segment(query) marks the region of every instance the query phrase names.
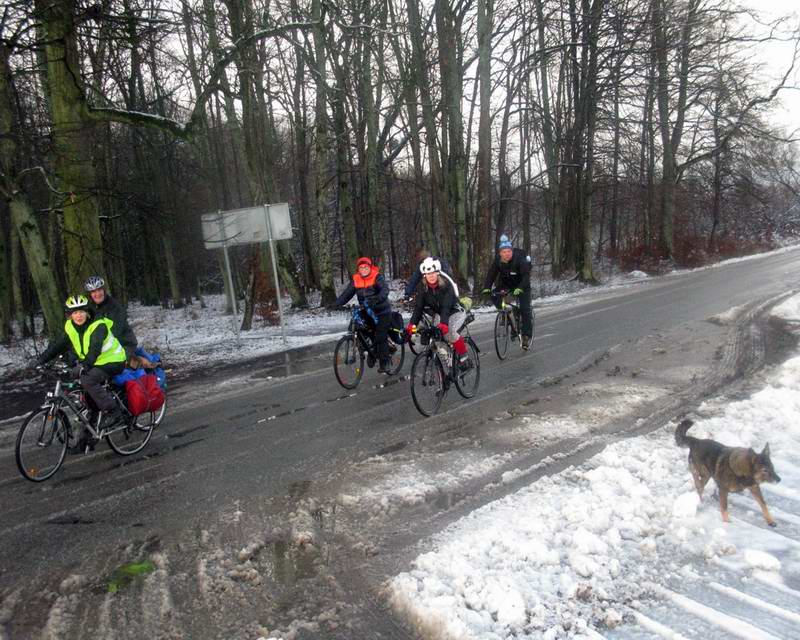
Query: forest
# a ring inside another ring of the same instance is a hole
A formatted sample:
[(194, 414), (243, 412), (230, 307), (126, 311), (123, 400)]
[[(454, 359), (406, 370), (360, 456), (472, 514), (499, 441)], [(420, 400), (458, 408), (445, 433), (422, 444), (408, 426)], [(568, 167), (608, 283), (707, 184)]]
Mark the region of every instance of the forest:
[[(202, 214), (270, 203), (289, 202), (294, 237), (274, 244), (282, 288), (294, 307), (330, 304), (360, 255), (371, 256), (390, 278), (407, 277), (421, 246), (449, 260), (461, 285), (480, 287), (500, 235), (507, 234), (550, 278), (597, 282), (594, 264), (602, 257), (621, 268), (656, 272), (672, 266), (693, 266), (765, 249), (800, 232), (800, 180), (797, 135), (776, 124), (775, 107), (796, 73), (800, 24), (789, 16), (768, 21), (731, 0), (65, 0), (6, 0), (0, 20), (0, 343), (31, 332), (40, 316), (49, 334), (60, 331), (64, 298), (92, 274), (103, 274), (115, 296), (149, 305), (182, 306), (209, 292), (244, 301), (243, 330), (251, 328), (254, 317), (271, 318), (275, 297), (269, 244), (242, 245), (231, 250), (231, 292), (221, 251), (205, 249), (200, 224)], [(796, 56), (771, 77), (756, 54), (772, 41), (793, 47)]]

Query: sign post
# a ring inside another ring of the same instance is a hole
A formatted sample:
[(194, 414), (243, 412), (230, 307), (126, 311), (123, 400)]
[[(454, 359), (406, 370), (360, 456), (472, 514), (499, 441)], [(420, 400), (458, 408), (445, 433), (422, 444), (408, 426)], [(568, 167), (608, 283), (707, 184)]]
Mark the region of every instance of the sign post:
[[(270, 250), (274, 275), (283, 343), (287, 344), (274, 241), (293, 238), (288, 203), (278, 203), (225, 211), (202, 215), (203, 236), (206, 248), (210, 249), (222, 247), (229, 285), (233, 293), (232, 275), (227, 247), (236, 245), (256, 243), (268, 243)], [(238, 310), (234, 293), (233, 300), (234, 317), (237, 318)], [(238, 318), (236, 324), (237, 345), (239, 341)]]
[(272, 225), (270, 214), (270, 204), (263, 204), (264, 213), (268, 235), (268, 239), (273, 270), (275, 282), (276, 294), (279, 312), (279, 317), (283, 342), (284, 346), (288, 345), (285, 329), (282, 301), (275, 251), (275, 245), (273, 240)]
[(240, 333), (238, 319), (238, 303), (236, 293), (234, 287), (230, 262), (229, 258), (227, 238), (222, 213), (219, 209), (217, 212), (219, 229), (222, 245), (226, 275), (231, 298), (233, 317), (233, 326), (236, 338), (238, 348), (240, 345)]

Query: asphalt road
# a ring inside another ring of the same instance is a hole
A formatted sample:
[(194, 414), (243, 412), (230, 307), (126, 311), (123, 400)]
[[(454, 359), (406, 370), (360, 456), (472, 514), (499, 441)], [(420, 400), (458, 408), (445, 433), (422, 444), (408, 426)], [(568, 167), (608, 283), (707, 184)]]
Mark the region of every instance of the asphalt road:
[[(16, 471), (7, 426), (0, 436), (0, 638), (168, 637), (253, 638), (277, 628), (292, 630), (296, 637), (414, 637), (414, 632), (390, 616), (372, 579), (392, 568), (385, 562), (378, 572), (348, 570), (370, 554), (370, 531), (347, 519), (336, 505), (335, 494), (352, 469), (371, 457), (413, 444), (423, 447), (507, 410), (548, 382), (575, 374), (610, 353), (620, 353), (640, 339), (708, 325), (707, 319), (735, 307), (769, 301), (796, 288), (800, 251), (792, 251), (680, 275), (653, 279), (615, 290), (599, 290), (562, 303), (537, 304), (535, 349), (500, 362), (492, 351), (492, 315), (482, 314), (471, 332), (482, 351), (480, 393), (467, 402), (452, 390), (436, 418), (423, 419), (412, 404), (408, 388), (409, 352), (401, 376), (388, 379), (369, 369), (355, 392), (344, 391), (335, 381), (331, 365), (332, 344), (287, 356), (282, 354), (218, 372), (179, 389), (164, 422), (143, 454), (123, 460), (101, 445), (93, 455), (71, 456), (56, 477), (40, 485), (27, 482)], [(413, 511), (392, 523), (405, 547), (437, 525), (436, 510), (453, 511), (448, 505), (428, 505), (425, 525), (415, 529)], [(152, 563), (146, 576), (132, 579), (115, 594), (108, 590), (121, 565), (145, 559)], [(703, 337), (713, 347), (724, 342), (723, 330)]]

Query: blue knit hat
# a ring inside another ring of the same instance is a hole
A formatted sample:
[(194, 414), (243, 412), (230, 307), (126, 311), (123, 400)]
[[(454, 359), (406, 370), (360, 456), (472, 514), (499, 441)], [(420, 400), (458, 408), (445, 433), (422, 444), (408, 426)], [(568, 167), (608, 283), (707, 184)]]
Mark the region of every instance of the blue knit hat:
[(498, 246), (498, 250), (501, 250), (507, 248), (513, 248), (512, 244), (509, 240), (507, 236), (504, 234), (500, 236), (500, 240)]

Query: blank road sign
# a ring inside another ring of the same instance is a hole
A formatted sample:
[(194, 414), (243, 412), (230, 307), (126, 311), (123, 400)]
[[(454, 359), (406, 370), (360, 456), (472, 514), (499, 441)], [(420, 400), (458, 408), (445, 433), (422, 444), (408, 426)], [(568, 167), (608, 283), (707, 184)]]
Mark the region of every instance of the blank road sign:
[(225, 244), (229, 246), (243, 244), (268, 242), (269, 238), (267, 223), (268, 218), (273, 240), (283, 240), (292, 238), (292, 230), (288, 203), (277, 203), (271, 205), (252, 207), (205, 214), (201, 216), (203, 238), (207, 249), (218, 248)]

